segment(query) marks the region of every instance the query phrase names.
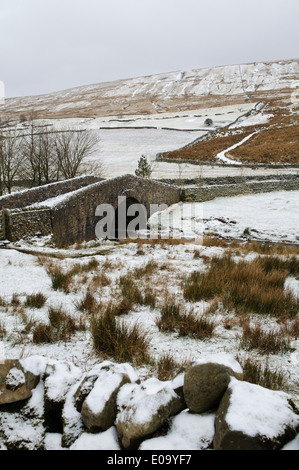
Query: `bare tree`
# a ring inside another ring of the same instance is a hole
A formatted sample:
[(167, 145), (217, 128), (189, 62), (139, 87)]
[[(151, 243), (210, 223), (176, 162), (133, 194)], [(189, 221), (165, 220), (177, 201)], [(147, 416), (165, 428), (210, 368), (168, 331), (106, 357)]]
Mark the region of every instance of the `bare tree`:
[(32, 120), (30, 127), (30, 131), (24, 139), (23, 152), (23, 161), (22, 170), (23, 178), (30, 181), (31, 186), (39, 186), (58, 179), (59, 175), (57, 161), (55, 154), (55, 134), (47, 129), (45, 126), (35, 126)]
[(97, 147), (99, 140), (96, 134), (87, 130), (51, 130), (46, 126), (37, 126), (32, 119), (28, 129), (17, 130), (16, 128), (3, 130), (0, 136), (0, 195), (5, 191), (11, 192), (13, 185), (17, 179), (29, 182), (30, 186), (38, 186), (59, 180), (73, 178), (84, 173), (95, 174), (102, 177), (104, 173), (104, 164), (100, 159), (88, 160), (94, 153)]
[(55, 149), (59, 172), (63, 178), (68, 179), (79, 175), (84, 170), (84, 160), (95, 152), (99, 140), (96, 134), (91, 131), (85, 130), (72, 130), (68, 131), (63, 131), (57, 132), (55, 140)]
[(18, 178), (22, 160), (23, 156), (23, 137), (21, 133), (15, 129), (10, 129), (2, 132), (0, 139), (0, 159), (1, 187), (0, 189), (2, 194), (5, 188), (9, 194), (11, 193), (15, 180)]

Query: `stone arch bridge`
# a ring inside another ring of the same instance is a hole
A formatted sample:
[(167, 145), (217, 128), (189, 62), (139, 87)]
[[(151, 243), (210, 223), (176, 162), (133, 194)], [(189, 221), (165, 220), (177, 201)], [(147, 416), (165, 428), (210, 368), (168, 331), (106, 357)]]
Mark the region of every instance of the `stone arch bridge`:
[(82, 241), (96, 238), (95, 228), (99, 219), (96, 215), (96, 208), (102, 204), (110, 204), (116, 211), (118, 208), (119, 198), (125, 196), (127, 201), (142, 204), (145, 208), (148, 215), (154, 212), (153, 205), (158, 211), (161, 204), (171, 205), (181, 200), (181, 190), (177, 186), (150, 179), (145, 179), (130, 175), (125, 175), (119, 177), (106, 179), (89, 176), (80, 177), (18, 192), (0, 197), (0, 209), (2, 209), (4, 230), (1, 237), (13, 241), (37, 235), (42, 236), (52, 234), (56, 246), (60, 247)]

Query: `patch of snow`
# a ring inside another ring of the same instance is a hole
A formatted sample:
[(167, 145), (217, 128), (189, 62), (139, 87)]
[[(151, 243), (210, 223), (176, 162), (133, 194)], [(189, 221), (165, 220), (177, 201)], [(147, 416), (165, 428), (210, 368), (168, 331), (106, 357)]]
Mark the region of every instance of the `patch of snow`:
[(163, 211), (156, 212), (148, 221), (148, 226), (153, 233), (160, 230), (164, 233), (166, 238), (169, 233), (174, 233), (174, 238), (183, 236), (187, 238), (193, 238), (199, 241), (206, 234), (213, 234), (224, 237), (240, 238), (247, 237), (255, 239), (274, 241), (298, 242), (299, 224), (299, 191), (276, 191), (278, 192), (263, 193), (217, 198), (205, 202), (181, 203), (174, 204)]
[(208, 448), (211, 444), (213, 440), (215, 431), (214, 427), (215, 413), (207, 413), (199, 415), (189, 413), (187, 410), (174, 417), (171, 421), (170, 429), (167, 435), (154, 438), (143, 441), (139, 450), (202, 450)]
[(93, 434), (85, 432), (81, 434), (81, 435), (70, 448), (70, 450), (120, 450), (116, 428), (114, 426), (105, 431), (105, 432)]
[(229, 129), (233, 129), (241, 127), (253, 126), (257, 125), (266, 124), (275, 116), (273, 114), (269, 113), (268, 114), (258, 113), (258, 114), (247, 117), (241, 118), (236, 122), (229, 126)]
[(11, 368), (9, 372), (6, 377), (6, 381), (5, 382), (7, 387), (14, 390), (25, 384), (26, 380), (23, 371), (17, 368)]
[(48, 398), (54, 401), (59, 401), (63, 400), (67, 393), (69, 389), (75, 382), (79, 381), (82, 376), (82, 372), (80, 368), (71, 363), (56, 362), (48, 365), (46, 369), (46, 373), (47, 377), (45, 381), (45, 385), (47, 389)]
[(286, 291), (290, 292), (295, 298), (299, 300), (299, 280), (291, 276), (286, 279), (284, 287)]
[(227, 353), (223, 352), (215, 354), (211, 354), (207, 356), (204, 355), (199, 359), (193, 362), (197, 365), (206, 363), (208, 362), (220, 364), (224, 365), (230, 368), (235, 372), (239, 374), (241, 374), (243, 371), (238, 361), (236, 360), (234, 355)]
[(47, 450), (64, 450), (66, 449), (62, 447), (61, 444), (62, 435), (58, 433), (46, 433), (44, 441), (44, 449)]
[(281, 450), (289, 451), (294, 450), (299, 450), (299, 433), (295, 438), (284, 446)]

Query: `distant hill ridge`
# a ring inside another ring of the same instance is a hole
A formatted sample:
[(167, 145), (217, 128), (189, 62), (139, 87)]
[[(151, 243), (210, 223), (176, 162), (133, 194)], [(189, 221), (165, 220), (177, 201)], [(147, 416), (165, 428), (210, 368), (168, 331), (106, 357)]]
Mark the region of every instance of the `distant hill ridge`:
[(168, 112), (184, 111), (206, 107), (213, 107), (241, 103), (248, 101), (272, 100), (278, 103), (289, 103), (296, 89), (299, 85), (299, 59), (270, 62), (265, 62), (222, 66), (185, 71), (178, 71), (77, 87), (66, 90), (41, 95), (11, 98), (6, 99), (4, 104), (0, 105), (0, 119), (19, 119), (22, 114), (29, 120), (32, 114), (34, 118), (95, 117), (114, 115), (122, 116), (136, 114), (158, 114)]

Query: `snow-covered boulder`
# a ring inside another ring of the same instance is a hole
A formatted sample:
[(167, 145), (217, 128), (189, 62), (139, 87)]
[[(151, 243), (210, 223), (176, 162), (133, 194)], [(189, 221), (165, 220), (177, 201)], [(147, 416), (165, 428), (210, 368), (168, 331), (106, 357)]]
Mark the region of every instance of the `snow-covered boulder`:
[(175, 392), (173, 383), (171, 381), (163, 382), (155, 378), (150, 378), (139, 384), (127, 384), (123, 386), (118, 394), (117, 401), (118, 411), (115, 425), (124, 447), (130, 449), (137, 448), (141, 441), (150, 436), (161, 427), (168, 418), (180, 412), (185, 406), (184, 400)]
[[(117, 410), (116, 400), (117, 394), (122, 386), (127, 383), (135, 382), (138, 378), (133, 369), (129, 364), (116, 364), (106, 361), (90, 372), (79, 388), (81, 389), (77, 394), (82, 400), (82, 395), (92, 386), (82, 404), (81, 412), (82, 420), (88, 430), (94, 432), (107, 430), (113, 426), (116, 418)], [(93, 377), (97, 377), (95, 381)]]
[(70, 387), (75, 383), (79, 381), (82, 376), (82, 370), (71, 363), (58, 362), (48, 363), (45, 372), (45, 396), (44, 394), (45, 407), (49, 412), (61, 411), (64, 404), (67, 393)]
[(32, 396), (32, 391), (36, 386), (40, 377), (24, 369), (20, 361), (12, 359), (13, 360), (5, 360), (0, 366), (0, 405), (12, 403), (28, 399)]
[(231, 378), (230, 383), (217, 411), (215, 421), (215, 435), (213, 444), (214, 450), (274, 450), (281, 449), (283, 445), (293, 439), (299, 431), (299, 412), (292, 403), (288, 394), (282, 392), (270, 390), (257, 385)]

